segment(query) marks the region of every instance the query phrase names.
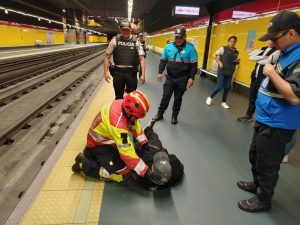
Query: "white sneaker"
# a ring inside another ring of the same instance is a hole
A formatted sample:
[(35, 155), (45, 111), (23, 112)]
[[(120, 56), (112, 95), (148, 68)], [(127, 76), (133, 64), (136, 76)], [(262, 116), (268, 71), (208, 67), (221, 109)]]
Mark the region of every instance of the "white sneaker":
[(228, 106), (226, 102), (222, 102), (221, 104), (221, 108), (222, 107), (225, 109), (229, 109), (231, 107)]
[(282, 161), (283, 163), (287, 163), (288, 161), (288, 155), (285, 155)]
[(212, 98), (210, 97), (209, 96), (206, 100), (206, 104), (209, 105), (211, 105), (212, 101)]

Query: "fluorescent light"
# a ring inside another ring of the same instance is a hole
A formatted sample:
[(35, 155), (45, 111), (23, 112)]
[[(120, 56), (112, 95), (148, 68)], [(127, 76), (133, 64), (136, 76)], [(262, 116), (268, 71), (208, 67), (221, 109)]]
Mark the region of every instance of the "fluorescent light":
[(67, 11), (63, 8), (62, 11), (64, 13)]
[(8, 10), (7, 9), (4, 10), (6, 15), (7, 13), (8, 15)]
[(131, 20), (133, 5), (133, 0), (128, 0), (128, 20)]

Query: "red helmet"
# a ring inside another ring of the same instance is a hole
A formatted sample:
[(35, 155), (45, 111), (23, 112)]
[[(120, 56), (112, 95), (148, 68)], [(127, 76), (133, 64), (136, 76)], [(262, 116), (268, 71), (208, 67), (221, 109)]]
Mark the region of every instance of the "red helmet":
[(134, 116), (137, 118), (144, 118), (149, 109), (149, 103), (147, 97), (140, 91), (137, 90), (125, 95), (123, 102), (123, 104), (126, 114), (129, 116)]

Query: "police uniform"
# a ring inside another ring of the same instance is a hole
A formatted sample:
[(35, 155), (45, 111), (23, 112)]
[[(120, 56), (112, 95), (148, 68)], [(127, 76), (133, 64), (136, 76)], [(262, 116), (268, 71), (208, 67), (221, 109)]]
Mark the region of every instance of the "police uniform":
[(137, 40), (136, 36), (131, 36), (129, 40), (124, 40), (120, 34), (116, 35), (110, 42), (105, 54), (113, 54), (113, 58), (115, 66), (110, 69), (111, 74), (113, 77), (113, 84), (115, 92), (116, 99), (122, 99), (123, 97), (125, 86), (126, 88), (126, 92), (129, 93), (137, 89), (137, 75), (139, 63), (139, 57), (144, 55), (143, 49), (140, 44)]
[[(296, 105), (291, 104), (286, 98), (279, 93), (268, 76), (262, 82), (259, 90), (256, 102), (256, 123), (254, 128), (254, 132), (249, 152), (249, 159), (251, 164), (251, 168), (254, 182), (238, 182), (238, 186), (242, 189), (258, 195), (248, 200), (241, 200), (238, 204), (241, 209), (254, 212), (268, 210), (271, 208), (271, 200), (279, 175), (280, 165), (284, 157), (286, 144), (291, 141), (293, 135), (296, 129), (300, 129), (300, 104)], [(295, 95), (300, 99), (300, 41), (283, 50), (275, 69), (276, 73), (280, 75), (285, 81), (289, 83), (292, 90)], [(268, 33), (258, 40), (263, 41), (273, 39), (278, 32), (290, 29), (297, 25), (300, 26), (300, 17), (292, 12), (282, 11), (273, 17), (269, 25)]]
[[(172, 122), (175, 117), (177, 122), (177, 117), (180, 110), (183, 95), (186, 90), (187, 83), (189, 79), (194, 79), (197, 69), (198, 56), (196, 50), (192, 44), (185, 41), (182, 46), (177, 46), (174, 41), (166, 45), (163, 51), (161, 60), (160, 61), (158, 74), (162, 74), (166, 66), (167, 68), (166, 80), (163, 86), (163, 94), (156, 118), (162, 118), (163, 113), (167, 108), (170, 100), (174, 92), (174, 101), (173, 105)], [(185, 36), (185, 28), (176, 29), (175, 33), (183, 33)]]

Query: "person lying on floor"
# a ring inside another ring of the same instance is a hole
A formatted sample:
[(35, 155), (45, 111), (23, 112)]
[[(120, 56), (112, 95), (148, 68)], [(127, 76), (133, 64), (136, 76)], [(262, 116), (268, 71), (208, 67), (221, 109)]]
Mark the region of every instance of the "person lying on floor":
[[(92, 155), (87, 154), (89, 151), (84, 150), (84, 154), (80, 153), (76, 158), (75, 163), (72, 167), (73, 172), (82, 174), (88, 177), (99, 179), (103, 179), (118, 182), (130, 183), (130, 185), (137, 185), (150, 190), (154, 190), (167, 188), (173, 186), (179, 182), (183, 176), (184, 172), (184, 166), (176, 156), (168, 153), (167, 149), (164, 148), (157, 134), (153, 131), (153, 127), (156, 121), (151, 121), (148, 126), (144, 129), (144, 133), (148, 140), (148, 144), (142, 146), (136, 139), (134, 143), (137, 155), (145, 162), (147, 166), (155, 172), (156, 176), (144, 177), (139, 176), (133, 171), (127, 174), (119, 174), (114, 168), (120, 167), (123, 163), (118, 154), (117, 151), (112, 151), (115, 153), (113, 159), (111, 156), (105, 160), (105, 154), (100, 164)], [(106, 161), (108, 163), (102, 163)]]

